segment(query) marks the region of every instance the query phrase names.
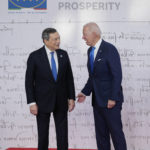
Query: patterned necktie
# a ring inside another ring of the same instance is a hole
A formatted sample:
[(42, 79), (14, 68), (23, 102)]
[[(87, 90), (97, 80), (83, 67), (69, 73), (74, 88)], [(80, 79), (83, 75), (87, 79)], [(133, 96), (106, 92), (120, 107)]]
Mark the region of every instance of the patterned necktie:
[(49, 53), (51, 54), (51, 67), (53, 76), (56, 82), (57, 78), (57, 72), (56, 65), (54, 57), (54, 52)]
[(95, 47), (92, 47), (92, 49), (90, 53), (90, 62), (91, 72), (93, 73), (94, 60), (94, 53)]

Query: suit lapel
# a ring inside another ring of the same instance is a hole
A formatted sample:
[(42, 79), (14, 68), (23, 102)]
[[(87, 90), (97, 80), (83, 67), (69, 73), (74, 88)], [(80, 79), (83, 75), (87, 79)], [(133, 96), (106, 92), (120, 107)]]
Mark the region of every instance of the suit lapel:
[[(98, 50), (94, 61), (94, 66), (93, 71), (94, 73), (94, 69), (95, 67), (97, 62), (101, 60), (104, 48), (104, 40), (102, 40), (101, 45), (100, 45)], [(88, 69), (91, 73), (90, 64), (90, 54), (92, 47), (90, 47), (88, 53)]]
[(48, 58), (46, 51), (46, 50), (43, 46), (42, 52), (42, 56), (43, 60), (42, 58), (43, 67), (44, 66), (47, 73), (49, 79), (53, 79), (54, 81), (54, 78), (52, 74), (52, 72)]
[(101, 60), (103, 54), (104, 46), (104, 41), (102, 39), (101, 45), (100, 45), (96, 55), (94, 63), (94, 67), (93, 70), (94, 70), (96, 63)]
[(58, 69), (57, 80), (59, 80), (61, 73), (63, 70), (62, 71), (63, 66), (62, 68), (63, 64), (64, 56), (63, 55), (59, 49), (57, 50), (56, 50), (58, 61)]

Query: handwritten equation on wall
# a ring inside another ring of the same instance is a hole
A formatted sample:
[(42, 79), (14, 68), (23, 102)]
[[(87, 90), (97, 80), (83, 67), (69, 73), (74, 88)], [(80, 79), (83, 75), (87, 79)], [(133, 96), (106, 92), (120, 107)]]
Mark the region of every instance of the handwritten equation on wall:
[[(41, 28), (41, 24), (36, 24), (36, 28), (33, 24), (23, 24), (20, 26), (14, 23), (12, 24), (0, 24), (0, 38), (1, 42), (0, 47), (0, 111), (0, 150), (3, 150), (9, 147), (37, 147), (37, 137), (36, 118), (29, 113), (29, 108), (26, 103), (25, 89), (24, 86), (26, 63), (29, 53), (41, 47), (42, 46), (41, 31), (49, 25), (46, 22)], [(114, 23), (109, 24), (101, 21), (99, 24), (102, 28), (103, 32), (102, 38), (114, 44), (117, 48), (120, 54), (123, 71), (123, 85), (125, 101), (123, 107), (122, 116), (125, 134), (129, 150), (149, 150), (150, 144), (150, 133), (148, 132), (150, 129), (150, 108), (149, 110), (150, 103), (149, 99), (150, 95), (150, 39), (150, 26), (147, 22), (137, 23), (135, 28), (134, 23), (127, 23), (125, 24), (120, 22), (119, 25), (125, 30), (118, 29), (118, 24)], [(75, 110), (69, 114), (69, 146), (72, 148), (96, 148), (93, 114), (91, 104), (91, 99), (89, 96), (84, 104), (76, 104)], [(56, 21), (54, 26), (58, 26), (62, 41), (61, 47), (67, 51), (69, 55), (73, 69), (74, 77), (75, 81), (76, 93), (80, 92), (86, 82), (88, 76), (86, 67), (87, 55), (86, 57), (87, 47), (81, 38), (82, 28), (82, 23), (78, 22), (76, 24), (68, 23), (68, 26), (78, 26), (78, 31), (73, 31), (69, 42), (63, 38), (63, 32)], [(52, 116), (51, 120), (50, 131), (50, 147), (56, 147), (54, 120)], [(78, 38), (77, 43), (73, 42)], [(64, 26), (62, 22), (60, 26)]]

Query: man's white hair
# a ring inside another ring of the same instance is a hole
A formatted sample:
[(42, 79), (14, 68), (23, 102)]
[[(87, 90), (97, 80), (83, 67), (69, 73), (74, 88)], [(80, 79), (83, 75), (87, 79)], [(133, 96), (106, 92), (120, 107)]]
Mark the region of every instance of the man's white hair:
[(88, 27), (90, 31), (95, 33), (100, 36), (101, 36), (102, 33), (98, 25), (94, 22), (90, 22), (86, 24), (85, 23), (84, 27)]

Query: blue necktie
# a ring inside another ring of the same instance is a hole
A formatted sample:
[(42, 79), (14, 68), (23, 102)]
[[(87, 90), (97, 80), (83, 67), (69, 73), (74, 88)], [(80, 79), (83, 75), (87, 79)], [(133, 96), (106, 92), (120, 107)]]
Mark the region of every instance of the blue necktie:
[(91, 71), (93, 74), (94, 61), (94, 53), (95, 47), (92, 47), (92, 49), (90, 53), (90, 63)]
[(52, 73), (55, 80), (56, 82), (57, 78), (57, 72), (56, 65), (54, 57), (54, 52), (49, 53), (51, 54), (51, 63)]

